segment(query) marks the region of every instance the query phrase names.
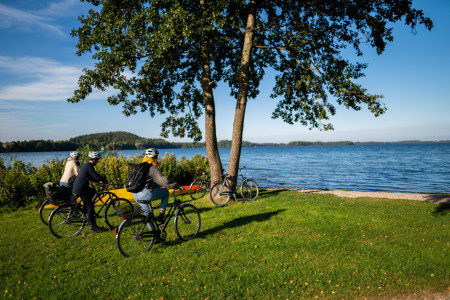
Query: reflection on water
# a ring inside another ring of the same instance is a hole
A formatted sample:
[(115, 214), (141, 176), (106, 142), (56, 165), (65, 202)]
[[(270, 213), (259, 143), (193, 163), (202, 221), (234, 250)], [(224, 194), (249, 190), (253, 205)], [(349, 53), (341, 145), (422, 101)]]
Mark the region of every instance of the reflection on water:
[[(443, 193), (450, 193), (450, 144), (414, 144), (410, 145), (370, 145), (338, 146), (266, 147), (242, 148), (241, 166), (246, 166), (247, 177), (253, 177), (261, 187), (277, 187), (303, 189), (324, 189), (374, 191)], [(52, 159), (66, 159), (68, 152), (33, 152), (31, 153), (17, 153), (15, 158), (38, 167)], [(160, 154), (173, 153), (178, 159), (182, 156), (189, 158), (196, 154), (206, 155), (205, 149), (160, 149)], [(226, 171), (230, 149), (222, 147), (219, 152)], [(119, 152), (126, 157), (144, 153), (142, 150), (124, 150)], [(5, 164), (11, 162), (12, 154), (1, 154)]]

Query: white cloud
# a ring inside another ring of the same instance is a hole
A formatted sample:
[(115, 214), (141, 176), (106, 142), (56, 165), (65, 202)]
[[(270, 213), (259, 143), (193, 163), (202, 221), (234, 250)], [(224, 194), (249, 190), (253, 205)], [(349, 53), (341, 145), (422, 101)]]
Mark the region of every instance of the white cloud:
[(24, 100), (28, 101), (41, 100), (47, 101), (64, 100), (70, 97), (77, 86), (77, 81), (82, 72), (79, 68), (72, 66), (68, 66), (52, 60), (42, 58), (30, 57), (13, 58), (11, 57), (0, 56), (0, 69), (7, 70), (10, 75), (13, 74), (19, 78), (20, 83), (14, 85), (4, 86), (0, 86), (0, 100)]
[[(0, 81), (0, 100), (49, 101), (58, 101), (65, 100), (72, 97), (73, 93), (78, 87), (78, 79), (83, 73), (82, 68), (70, 65), (65, 65), (59, 62), (50, 59), (35, 57), (22, 57), (16, 58), (5, 56), (0, 56), (0, 73), (5, 72), (9, 79), (13, 79), (18, 83), (11, 85), (3, 85)], [(94, 90), (88, 99), (104, 99), (115, 92), (113, 88), (107, 88), (106, 91), (98, 91)], [(130, 78), (133, 74), (126, 70), (123, 75)]]
[(48, 17), (41, 16), (35, 13), (22, 10), (14, 8), (1, 4), (0, 5), (0, 28), (9, 28), (13, 27), (22, 30), (28, 31), (35, 30), (36, 28), (56, 34), (62, 36), (67, 36), (67, 34), (61, 30), (61, 28), (52, 24), (51, 23), (51, 19)]
[(43, 9), (35, 12), (39, 15), (52, 16), (60, 16), (73, 15), (73, 11), (75, 7), (80, 6), (80, 7), (84, 4), (81, 4), (80, 0), (66, 0), (62, 1), (50, 3), (49, 7)]

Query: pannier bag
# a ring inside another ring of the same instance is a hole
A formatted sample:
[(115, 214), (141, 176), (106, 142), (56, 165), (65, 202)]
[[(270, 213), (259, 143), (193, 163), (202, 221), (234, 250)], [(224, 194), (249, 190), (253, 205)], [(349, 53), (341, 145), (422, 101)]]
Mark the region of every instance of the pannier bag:
[(46, 195), (48, 199), (51, 204), (59, 204), (65, 202), (69, 202), (73, 201), (73, 198), (72, 193), (70, 189), (62, 186), (60, 186), (56, 183), (52, 182), (48, 182), (43, 185), (45, 190)]

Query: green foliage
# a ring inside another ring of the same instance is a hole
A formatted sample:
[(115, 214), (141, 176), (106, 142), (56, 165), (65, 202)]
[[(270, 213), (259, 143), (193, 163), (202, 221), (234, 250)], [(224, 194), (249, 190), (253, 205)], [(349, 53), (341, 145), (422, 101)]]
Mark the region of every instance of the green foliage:
[(105, 157), (103, 157), (95, 167), (96, 171), (101, 174), (110, 181), (111, 181), (118, 187), (124, 187), (126, 183), (128, 176), (129, 169), (128, 165), (128, 161), (121, 154), (118, 158), (114, 155), (110, 154)]
[(182, 185), (188, 185), (192, 182), (193, 178), (198, 177), (203, 172), (209, 172), (209, 166), (207, 158), (202, 155), (198, 154), (194, 156), (189, 160), (183, 156), (179, 159), (175, 158), (174, 154), (166, 153), (164, 158), (160, 164), (161, 171), (168, 177), (173, 179)]
[[(77, 237), (66, 239), (56, 239), (49, 232), (48, 227), (40, 222), (37, 210), (21, 210), (1, 216), (0, 225), (4, 232), (0, 237), (0, 262), (1, 298), (12, 299), (62, 299), (66, 298), (79, 299), (350, 299), (448, 299), (449, 269), (448, 250), (450, 217), (436, 212), (440, 204), (416, 201), (363, 198), (358, 199), (342, 198), (327, 194), (300, 193), (295, 191), (270, 190), (262, 191), (259, 199), (253, 202), (242, 201), (232, 202), (224, 207), (214, 207), (207, 198), (193, 201), (186, 195), (182, 201), (192, 203), (199, 208), (202, 220), (201, 232), (196, 239), (181, 243), (171, 225), (167, 229), (166, 243), (154, 245), (148, 253), (132, 258), (123, 258), (117, 249), (114, 232), (91, 233), (86, 229)], [(102, 226), (102, 218), (97, 221)]]
[(77, 148), (77, 145), (70, 141), (62, 141), (40, 140), (32, 140), (28, 141), (15, 141), (0, 143), (0, 152), (28, 152), (49, 151), (70, 151)]
[[(85, 74), (80, 77), (79, 87), (69, 101), (74, 103), (84, 99), (95, 89), (103, 90), (110, 86), (117, 88), (118, 93), (107, 98), (110, 105), (123, 104), (123, 114), (129, 116), (138, 112), (149, 111), (151, 117), (166, 113), (170, 115), (162, 125), (162, 136), (167, 136), (170, 129), (174, 135), (182, 137), (187, 136), (197, 141), (201, 140), (201, 133), (196, 120), (202, 115), (203, 101), (202, 92), (199, 88), (201, 81), (201, 67), (197, 60), (201, 37), (206, 28), (212, 28), (221, 9), (212, 10), (228, 2), (222, 0), (209, 3), (211, 11), (199, 12), (198, 5), (187, 4), (182, 1), (131, 1), (127, 2), (115, 1), (102, 2), (91, 0), (86, 0), (96, 7), (80, 18), (81, 27), (72, 31), (72, 35), (78, 37), (78, 54), (94, 52), (92, 58), (97, 61), (94, 70), (84, 70)], [(124, 71), (130, 72), (131, 76), (124, 77)], [(211, 35), (211, 44), (215, 43), (215, 37)], [(199, 17), (204, 13), (207, 18)], [(222, 56), (217, 55), (217, 60)]]
[(46, 164), (41, 165), (35, 172), (30, 172), (27, 174), (30, 179), (33, 189), (34, 193), (30, 193), (29, 197), (33, 197), (33, 195), (37, 195), (38, 199), (41, 199), (45, 197), (45, 194), (43, 189), (43, 185), (47, 182), (55, 182), (59, 183), (65, 167), (66, 161), (60, 161), (51, 161), (48, 165)]
[[(423, 15), (423, 10), (414, 9), (410, 0), (393, 1), (389, 0), (371, 1), (304, 1), (294, 0), (272, 1), (206, 1), (201, 4), (185, 1), (108, 1), (86, 0), (96, 7), (80, 19), (82, 25), (71, 34), (78, 39), (78, 54), (92, 53), (92, 58), (97, 61), (94, 69), (85, 71), (79, 81), (79, 87), (68, 101), (77, 102), (84, 99), (95, 89), (105, 90), (108, 86), (116, 88), (118, 93), (108, 98), (109, 105), (123, 105), (123, 113), (128, 116), (136, 113), (148, 111), (152, 117), (157, 113), (169, 115), (162, 125), (162, 136), (167, 137), (170, 131), (173, 135), (200, 140), (201, 134), (197, 122), (203, 108), (202, 92), (207, 92), (201, 84), (203, 79), (210, 80), (214, 88), (221, 82), (229, 83), (232, 97), (236, 97), (241, 86), (248, 88), (245, 97), (256, 98), (259, 92), (259, 86), (269, 68), (276, 71), (275, 82), (271, 96), (279, 101), (271, 117), (281, 119), (290, 124), (297, 122), (306, 126), (327, 130), (332, 129), (333, 125), (323, 122), (336, 113), (336, 104), (359, 111), (364, 105), (376, 116), (383, 114), (386, 109), (381, 101), (382, 95), (371, 95), (358, 81), (363, 75), (367, 64), (346, 59), (347, 49), (352, 48), (357, 56), (362, 56), (366, 45), (373, 47), (380, 55), (385, 49), (387, 44), (393, 41), (393, 23), (403, 22), (414, 31), (419, 24), (430, 30), (433, 25), (431, 20)], [(242, 51), (244, 43), (251, 49), (251, 58), (245, 80), (238, 80), (242, 71)], [(248, 25), (246, 21), (250, 11), (254, 11), (253, 41), (243, 41)], [(205, 68), (211, 72), (210, 78), (205, 78)], [(132, 76), (123, 76), (124, 72), (131, 72)]]
[(169, 142), (163, 139), (146, 139), (131, 133), (119, 131), (115, 132), (98, 133), (83, 135), (72, 138), (67, 141), (53, 141), (49, 140), (45, 142), (46, 147), (42, 147), (37, 141), (31, 140), (32, 141), (10, 142), (0, 143), (0, 152), (28, 152), (51, 151), (72, 151), (78, 148), (81, 152), (86, 146), (84, 145), (90, 145), (92, 149), (118, 150), (129, 149), (134, 149), (157, 148), (161, 149), (180, 148), (200, 148), (205, 147), (205, 143), (179, 143)]
[[(2, 158), (0, 156), (0, 207), (15, 209), (40, 202), (45, 198), (45, 193), (42, 185), (47, 182), (59, 182), (64, 170), (66, 161), (53, 160), (45, 164), (38, 168), (33, 167), (31, 164), (26, 165), (21, 160), (14, 160), (11, 164), (5, 165)], [(166, 154), (166, 157), (160, 160), (162, 173), (182, 185), (189, 185), (195, 177), (204, 172), (209, 172), (209, 167), (207, 159), (201, 155), (195, 155), (189, 160), (182, 156), (179, 160), (172, 154)], [(110, 152), (103, 152), (102, 158), (96, 166), (96, 171), (114, 183), (118, 189), (124, 187), (128, 178), (129, 166), (130, 163), (141, 163), (143, 155), (137, 155), (129, 157), (118, 156), (114, 153)], [(79, 150), (81, 154), (81, 161), (87, 161), (87, 153), (93, 149), (88, 145)]]
[(119, 131), (111, 132), (90, 134), (79, 136), (69, 139), (70, 142), (79, 145), (84, 145), (89, 144), (93, 146), (98, 149), (103, 148), (109, 150), (136, 149), (141, 149), (154, 147), (155, 148), (180, 148), (182, 145), (182, 143), (173, 143), (166, 141), (162, 139), (147, 139), (143, 138), (131, 133)]
[(14, 160), (12, 164), (7, 167), (6, 168), (1, 160), (2, 166), (0, 169), (0, 206), (8, 205), (9, 207), (14, 208), (27, 205), (29, 203), (31, 194), (33, 193), (33, 189), (30, 178), (27, 174), (35, 170), (30, 164), (26, 165), (21, 161)]

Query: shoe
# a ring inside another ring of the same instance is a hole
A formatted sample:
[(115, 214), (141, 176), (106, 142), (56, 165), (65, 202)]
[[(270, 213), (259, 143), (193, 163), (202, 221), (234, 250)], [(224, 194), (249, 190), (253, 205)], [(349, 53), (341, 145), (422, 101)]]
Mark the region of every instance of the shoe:
[(98, 225), (92, 225), (89, 227), (89, 231), (92, 232), (102, 232), (107, 230), (106, 228), (97, 226)]
[(157, 222), (163, 223), (164, 221), (164, 216), (165, 214), (160, 212), (160, 215), (159, 213), (158, 217), (155, 218)]

